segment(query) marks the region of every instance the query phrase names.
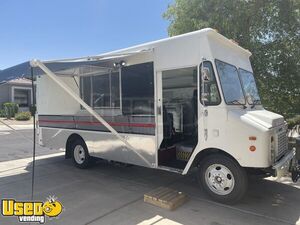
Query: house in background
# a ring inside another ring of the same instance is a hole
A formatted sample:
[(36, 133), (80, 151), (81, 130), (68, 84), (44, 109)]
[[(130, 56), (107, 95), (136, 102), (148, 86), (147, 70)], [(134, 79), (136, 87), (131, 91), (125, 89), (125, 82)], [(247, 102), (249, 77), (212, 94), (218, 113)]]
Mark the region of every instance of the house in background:
[[(18, 111), (30, 111), (30, 107), (33, 102), (32, 87), (31, 79), (27, 79), (32, 77), (32, 72), (36, 76), (44, 74), (42, 70), (38, 68), (32, 68), (31, 70), (30, 62), (26, 60), (26, 62), (10, 67), (0, 71), (0, 110), (3, 103), (8, 102), (14, 102), (19, 104), (20, 110)], [(53, 71), (59, 71), (71, 68), (75, 66), (69, 62), (65, 64), (63, 63), (48, 63), (47, 66)], [(82, 65), (88, 65), (88, 62), (82, 62)], [(75, 62), (74, 64), (77, 66), (81, 63)], [(12, 79), (16, 77), (22, 77), (21, 79)], [(91, 66), (93, 63), (91, 60)], [(36, 85), (34, 80), (35, 87)]]
[(32, 84), (31, 80), (24, 78), (20, 78), (18, 79), (10, 80), (10, 81), (3, 83), (0, 84), (0, 105), (2, 106), (3, 103), (8, 102), (13, 102), (18, 104), (19, 106), (19, 111), (30, 111), (30, 107), (32, 104), (33, 99), (32, 90)]
[[(31, 72), (35, 75), (40, 75), (45, 73), (38, 68), (34, 68), (31, 70), (30, 62), (26, 60), (26, 62), (16, 65), (0, 71), (0, 110), (3, 103), (8, 102), (14, 102), (19, 104), (19, 111), (30, 111), (30, 107), (33, 102), (32, 87), (31, 79), (27, 79), (32, 77)], [(53, 71), (58, 71), (70, 68), (72, 68), (72, 64), (68, 63), (64, 64), (65, 63), (55, 63), (51, 64), (51, 63), (47, 64), (48, 68), (49, 68)], [(13, 80), (14, 77), (21, 77), (23, 78)], [(87, 62), (83, 62), (82, 65), (87, 65)], [(78, 66), (78, 62), (74, 63)], [(35, 82), (34, 80), (34, 85), (36, 85)]]
[[(13, 102), (19, 104), (19, 111), (30, 111), (30, 107), (33, 102), (32, 87), (32, 83), (30, 78), (30, 65), (28, 61), (6, 69), (0, 71), (0, 77), (8, 77), (8, 79), (0, 81), (0, 110), (2, 107), (3, 103), (8, 102)], [(15, 77), (16, 75), (23, 78), (15, 79), (10, 79), (10, 77)]]

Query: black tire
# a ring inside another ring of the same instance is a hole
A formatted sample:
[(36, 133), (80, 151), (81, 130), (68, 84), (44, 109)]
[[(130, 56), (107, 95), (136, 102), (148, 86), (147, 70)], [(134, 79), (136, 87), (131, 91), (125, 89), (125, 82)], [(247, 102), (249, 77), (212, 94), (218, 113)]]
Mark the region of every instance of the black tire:
[[(221, 203), (228, 204), (234, 204), (240, 201), (244, 196), (247, 190), (248, 182), (248, 178), (245, 169), (240, 166), (236, 161), (224, 155), (220, 154), (214, 154), (206, 157), (200, 162), (198, 166), (197, 179), (200, 185), (205, 192), (214, 200)], [(221, 167), (216, 165), (222, 165)], [(207, 178), (204, 176), (207, 175)]]
[[(94, 160), (93, 159), (89, 154), (88, 149), (85, 143), (82, 139), (76, 139), (72, 144), (71, 146), (72, 158), (74, 165), (79, 168), (84, 169), (88, 168), (91, 166), (92, 166)], [(78, 151), (79, 153), (81, 150), (81, 155), (78, 155)], [(82, 157), (79, 157), (80, 156)]]

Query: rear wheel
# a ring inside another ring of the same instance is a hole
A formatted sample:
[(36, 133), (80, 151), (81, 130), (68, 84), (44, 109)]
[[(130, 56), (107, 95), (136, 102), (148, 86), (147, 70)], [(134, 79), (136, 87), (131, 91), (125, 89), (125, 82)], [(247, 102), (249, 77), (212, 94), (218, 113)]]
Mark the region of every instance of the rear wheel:
[(208, 193), (210, 197), (219, 202), (229, 204), (233, 204), (239, 201), (244, 195), (247, 189), (248, 181), (247, 174), (244, 168), (243, 168), (236, 162), (232, 159), (224, 155), (219, 154), (215, 154), (207, 157), (200, 162), (199, 169), (197, 177), (200, 184), (207, 194)]
[(73, 162), (77, 167), (82, 169), (90, 167), (92, 164), (93, 159), (92, 158), (89, 154), (87, 147), (84, 141), (80, 139), (76, 139), (72, 144), (72, 156)]

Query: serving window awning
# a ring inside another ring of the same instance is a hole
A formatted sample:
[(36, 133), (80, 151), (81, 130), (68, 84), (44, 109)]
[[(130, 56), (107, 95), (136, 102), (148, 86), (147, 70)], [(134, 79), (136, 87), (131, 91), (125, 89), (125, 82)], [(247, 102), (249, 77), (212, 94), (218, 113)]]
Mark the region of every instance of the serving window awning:
[[(67, 76), (85, 76), (89, 73), (86, 71), (92, 70), (98, 73), (101, 73), (113, 68), (113, 66), (102, 66), (106, 62), (112, 61), (135, 55), (150, 52), (153, 50), (151, 49), (143, 49), (135, 51), (126, 51), (119, 53), (113, 53), (105, 54), (97, 56), (89, 56), (85, 57), (75, 58), (56, 60), (52, 60), (42, 61), (43, 64), (47, 66), (47, 68), (58, 75)], [(11, 80), (24, 77), (25, 78), (31, 78), (31, 69), (30, 60), (21, 64), (8, 68), (4, 70), (0, 71), (0, 84), (7, 82)], [(34, 76), (42, 75), (45, 74), (44, 71), (37, 67), (34, 70)]]

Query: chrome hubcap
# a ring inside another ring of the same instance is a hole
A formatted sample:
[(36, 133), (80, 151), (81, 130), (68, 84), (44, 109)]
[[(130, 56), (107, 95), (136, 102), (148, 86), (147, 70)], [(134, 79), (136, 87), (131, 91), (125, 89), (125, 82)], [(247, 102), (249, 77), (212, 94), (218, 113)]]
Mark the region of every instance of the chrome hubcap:
[(81, 145), (77, 145), (76, 147), (75, 145), (74, 152), (74, 158), (76, 162), (76, 163), (81, 164), (85, 161), (85, 153), (84, 149)]
[(205, 179), (206, 183), (211, 191), (219, 195), (226, 195), (230, 193), (233, 190), (235, 183), (234, 177), (232, 173), (226, 166), (219, 164), (214, 164), (210, 166), (206, 169), (205, 175)]

